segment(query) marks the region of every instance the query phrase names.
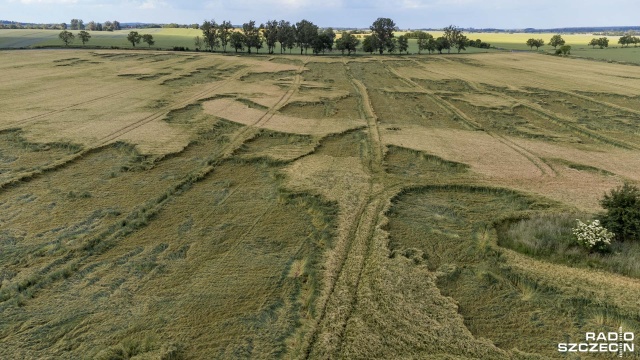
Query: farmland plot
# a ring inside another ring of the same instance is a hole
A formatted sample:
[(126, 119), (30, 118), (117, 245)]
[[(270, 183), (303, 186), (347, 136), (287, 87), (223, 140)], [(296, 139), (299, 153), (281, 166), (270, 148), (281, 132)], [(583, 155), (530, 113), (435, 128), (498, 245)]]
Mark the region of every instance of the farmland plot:
[(522, 358), (557, 357), (557, 342), (581, 340), (586, 331), (639, 331), (640, 272), (628, 267), (588, 268), (580, 263), (568, 265), (522, 253), (500, 237), (513, 222), (538, 216), (598, 212), (601, 193), (624, 182), (640, 183), (640, 112), (637, 108), (640, 70), (624, 65), (593, 63), (529, 54), (484, 54), (431, 58), (253, 57), (125, 51), (33, 51), (0, 53), (0, 65), (7, 79), (0, 84), (0, 216), (0, 358), (66, 357), (71, 358)]

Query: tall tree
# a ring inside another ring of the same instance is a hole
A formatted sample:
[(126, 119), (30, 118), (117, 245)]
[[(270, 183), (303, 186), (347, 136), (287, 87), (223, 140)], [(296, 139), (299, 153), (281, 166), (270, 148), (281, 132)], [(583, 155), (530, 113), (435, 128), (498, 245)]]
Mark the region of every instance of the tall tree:
[(318, 37), (318, 27), (311, 22), (307, 20), (302, 20), (296, 24), (295, 28), (296, 30), (296, 44), (300, 47), (302, 55), (303, 49), (306, 55), (308, 49), (312, 44), (314, 40)]
[(71, 43), (72, 43), (75, 37), (72, 33), (66, 30), (62, 30), (64, 31), (60, 32), (58, 37), (62, 40), (65, 45), (66, 46), (67, 46)]
[(360, 40), (353, 34), (349, 32), (343, 32), (342, 35), (341, 40), (342, 38), (344, 45), (344, 47), (347, 51), (350, 56), (352, 52), (356, 53), (357, 47), (360, 43)]
[(95, 31), (96, 29), (96, 25), (95, 21), (91, 21), (86, 25), (86, 29), (90, 31)]
[(82, 19), (78, 19), (78, 30), (84, 30), (85, 28), (85, 27), (84, 23)]
[(556, 46), (560, 46), (565, 45), (565, 41), (561, 36), (560, 34), (555, 34), (550, 40), (549, 45), (553, 46), (555, 50)]
[(375, 51), (377, 51), (379, 47), (378, 42), (378, 38), (373, 35), (369, 35), (364, 38), (362, 44), (362, 50), (371, 54)]
[(73, 30), (78, 30), (78, 19), (71, 19), (70, 24), (70, 29)]
[(398, 30), (396, 25), (391, 18), (378, 18), (370, 27), (372, 34), (376, 39), (375, 43), (376, 47), (380, 54), (383, 54), (384, 50), (389, 48), (392, 44), (392, 40), (391, 40), (394, 36), (393, 32)]
[(332, 51), (335, 42), (336, 34), (333, 29), (333, 28), (330, 27), (326, 29), (319, 35), (323, 35), (323, 41), (326, 50)]
[(201, 31), (203, 32), (203, 36), (206, 47), (211, 51), (218, 47), (219, 42), (218, 39), (218, 26), (215, 20), (207, 21), (205, 20), (200, 27)]
[(469, 39), (464, 35), (461, 32), (455, 37), (454, 48), (455, 46), (460, 54), (461, 50), (466, 50), (466, 46), (469, 42)]
[(436, 51), (437, 47), (437, 42), (435, 38), (431, 37), (432, 38), (429, 38), (427, 43), (426, 48), (429, 52), (431, 55), (431, 53)]
[(408, 54), (408, 38), (404, 35), (402, 35), (398, 37), (398, 49), (400, 53), (405, 52)]
[(236, 53), (237, 53), (239, 49), (240, 51), (244, 50), (245, 38), (244, 34), (240, 32), (234, 32), (230, 35), (229, 42), (230, 46), (234, 48)]
[(419, 52), (418, 52), (420, 55), (422, 50), (426, 50), (428, 49), (429, 39), (433, 39), (433, 35), (430, 34), (422, 31), (418, 31), (416, 35), (417, 35), (417, 43)]
[(254, 47), (256, 48), (256, 53), (262, 46), (263, 40), (260, 32), (260, 28), (256, 27), (254, 19), (249, 21), (250, 22), (242, 24), (242, 30), (244, 34), (245, 45), (247, 46), (248, 53), (251, 53), (251, 48)]
[(286, 48), (287, 41), (291, 38), (295, 39), (295, 34), (289, 22), (284, 20), (280, 20), (278, 24), (277, 30), (276, 35), (277, 33), (277, 40), (280, 44), (281, 50), (281, 55), (284, 51), (284, 48)]
[(544, 46), (544, 40), (540, 39), (529, 38), (526, 43), (531, 49), (535, 46), (538, 51), (539, 47)]
[(102, 29), (105, 31), (112, 31), (114, 30), (113, 23), (110, 21), (105, 21), (102, 26)]
[(148, 44), (149, 47), (155, 44), (155, 42), (152, 35), (150, 34), (145, 34), (143, 35), (142, 36), (142, 41)]
[(275, 20), (271, 20), (260, 26), (264, 29), (263, 33), (268, 50), (268, 54), (273, 54), (276, 44), (278, 41), (278, 22)]
[(140, 43), (142, 37), (141, 36), (137, 31), (130, 31), (130, 32), (127, 36), (127, 40), (132, 43), (133, 47)]
[(459, 45), (463, 47), (466, 44), (460, 44), (467, 38), (465, 37), (463, 38), (462, 30), (454, 25), (447, 26), (443, 29), (444, 33), (443, 36), (448, 42), (449, 46), (447, 50), (449, 54), (451, 47), (456, 47), (460, 51)]
[(121, 30), (121, 26), (119, 22), (114, 20), (112, 23), (113, 29), (114, 30)]
[(449, 41), (446, 37), (438, 37), (435, 42), (435, 46), (439, 53), (442, 54), (442, 51), (446, 49), (446, 50), (450, 50), (451, 46), (450, 42)]
[(91, 37), (91, 36), (87, 31), (83, 30), (79, 32), (78, 36), (81, 40), (83, 45), (87, 42), (88, 42)]
[(224, 52), (226, 53), (226, 48), (229, 42), (231, 34), (233, 31), (233, 27), (230, 21), (223, 21), (218, 27), (218, 36)]
[(602, 49), (606, 47), (608, 47), (609, 41), (610, 40), (606, 37), (602, 37), (598, 39), (597, 40), (597, 45)]

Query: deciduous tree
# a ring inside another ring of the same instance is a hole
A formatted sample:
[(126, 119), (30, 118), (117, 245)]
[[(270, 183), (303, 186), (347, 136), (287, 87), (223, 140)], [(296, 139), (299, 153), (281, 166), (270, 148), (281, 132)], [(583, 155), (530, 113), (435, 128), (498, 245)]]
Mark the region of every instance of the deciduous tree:
[(538, 51), (539, 47), (544, 46), (544, 41), (541, 39), (537, 39), (531, 38), (527, 40), (526, 44), (531, 47), (531, 48), (535, 46)]
[(260, 26), (264, 29), (263, 34), (266, 42), (269, 54), (273, 54), (276, 44), (278, 41), (278, 22), (275, 20), (271, 20)]
[(245, 38), (244, 34), (240, 32), (235, 31), (230, 35), (230, 39), (229, 44), (234, 48), (236, 53), (237, 53), (239, 49), (240, 51), (244, 50)]
[(277, 33), (277, 40), (281, 46), (281, 54), (283, 53), (285, 48), (292, 49), (295, 42), (295, 32), (293, 28), (289, 22), (284, 20), (280, 20), (278, 24)]
[(565, 45), (565, 41), (561, 36), (560, 34), (555, 34), (550, 40), (549, 45), (553, 46), (555, 50), (556, 46), (560, 46)]
[(127, 40), (132, 43), (133, 47), (135, 47), (137, 43), (138, 45), (143, 37), (136, 31), (130, 31), (130, 32), (127, 37)]
[(223, 52), (227, 53), (226, 52), (226, 48), (229, 43), (230, 39), (230, 37), (233, 31), (233, 27), (230, 21), (223, 21), (218, 27), (218, 36), (221, 46), (222, 44)]
[(377, 37), (373, 36), (374, 35), (369, 35), (364, 38), (362, 44), (362, 50), (371, 54), (373, 54), (373, 52), (377, 51), (379, 47)]
[(431, 39), (433, 39), (433, 35), (430, 34), (422, 31), (418, 31), (416, 35), (417, 35), (417, 38), (418, 52), (420, 55), (422, 50), (428, 50), (428, 46), (430, 38)]
[(86, 42), (88, 42), (91, 37), (91, 36), (87, 31), (83, 30), (78, 33), (78, 36), (82, 42), (83, 46)]
[(623, 186), (616, 188), (605, 194), (603, 198), (600, 202), (601, 205), (607, 212), (602, 218), (603, 225), (614, 233), (617, 240), (622, 241), (640, 241), (640, 188), (626, 183)]
[(402, 35), (398, 37), (398, 49), (400, 53), (406, 52), (408, 55), (408, 39), (406, 36)]
[(218, 25), (215, 20), (207, 21), (206, 19), (200, 27), (200, 28), (203, 33), (203, 37), (206, 47), (211, 51), (212, 51), (219, 46), (218, 31)]
[(318, 26), (307, 20), (303, 20), (299, 22), (295, 25), (296, 33), (296, 42), (300, 49), (302, 54), (304, 48), (305, 55), (308, 49), (313, 43), (314, 39), (318, 37)]
[(67, 46), (71, 43), (72, 43), (75, 37), (72, 33), (66, 30), (62, 30), (64, 31), (60, 32), (58, 37), (62, 40), (65, 45), (66, 46)]
[(383, 54), (384, 50), (389, 48), (389, 47), (393, 46), (392, 41), (394, 34), (393, 32), (398, 30), (396, 25), (391, 18), (378, 18), (370, 27), (372, 32), (372, 36), (376, 38), (375, 45), (380, 54)]
[(448, 39), (444, 37), (438, 37), (435, 42), (435, 46), (439, 53), (442, 54), (442, 51), (446, 49), (446, 50), (450, 50), (451, 46), (451, 45)]
[(245, 44), (247, 48), (248, 53), (251, 53), (251, 48), (254, 47), (256, 48), (256, 53), (262, 47), (263, 41), (259, 28), (255, 26), (255, 20), (250, 20), (249, 22), (242, 25), (242, 32), (243, 30)]
[(143, 35), (142, 36), (142, 41), (148, 44), (149, 47), (155, 44), (155, 42), (152, 35), (150, 34), (145, 34)]
[(96, 25), (95, 21), (90, 21), (86, 26), (86, 30), (93, 31), (97, 30), (96, 29)]

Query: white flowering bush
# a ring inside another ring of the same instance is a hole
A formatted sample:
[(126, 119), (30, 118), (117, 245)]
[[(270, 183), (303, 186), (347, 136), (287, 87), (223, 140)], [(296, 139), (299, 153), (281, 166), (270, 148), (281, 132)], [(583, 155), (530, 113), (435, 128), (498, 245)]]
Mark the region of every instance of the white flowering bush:
[(600, 224), (600, 220), (594, 220), (590, 223), (584, 223), (578, 219), (577, 222), (577, 227), (572, 230), (573, 233), (576, 237), (578, 243), (582, 246), (591, 251), (604, 252), (608, 250), (612, 240), (615, 235), (602, 226)]

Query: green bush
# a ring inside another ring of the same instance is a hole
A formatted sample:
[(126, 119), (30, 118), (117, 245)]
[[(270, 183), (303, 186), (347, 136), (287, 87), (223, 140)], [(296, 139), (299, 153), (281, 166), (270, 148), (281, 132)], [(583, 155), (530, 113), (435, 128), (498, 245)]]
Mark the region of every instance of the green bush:
[(610, 191), (610, 193), (606, 193), (600, 203), (603, 208), (608, 211), (602, 217), (601, 221), (604, 226), (615, 234), (615, 239), (622, 242), (627, 241), (636, 241), (640, 240), (640, 188), (626, 183), (624, 185)]

